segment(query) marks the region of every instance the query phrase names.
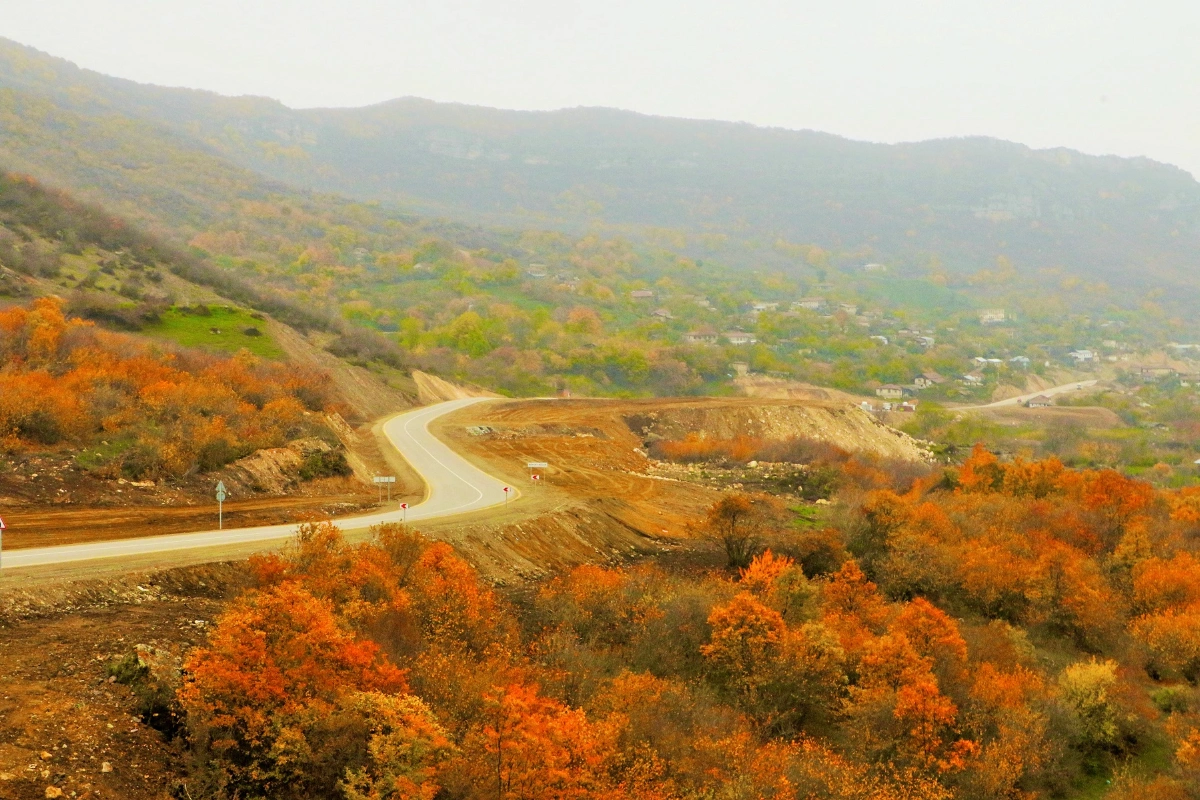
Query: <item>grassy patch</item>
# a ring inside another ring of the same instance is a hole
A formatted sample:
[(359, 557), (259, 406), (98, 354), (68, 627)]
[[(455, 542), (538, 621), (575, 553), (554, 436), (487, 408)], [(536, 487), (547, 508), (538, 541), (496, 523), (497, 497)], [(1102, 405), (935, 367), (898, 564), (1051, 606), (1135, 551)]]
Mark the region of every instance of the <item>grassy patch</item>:
[(208, 306), (206, 314), (201, 312), (204, 307), (173, 307), (164, 313), (160, 322), (146, 327), (145, 334), (168, 339), (184, 346), (232, 353), (244, 349), (263, 358), (277, 359), (283, 357), (283, 351), (266, 332), (265, 321), (247, 310), (223, 306)]

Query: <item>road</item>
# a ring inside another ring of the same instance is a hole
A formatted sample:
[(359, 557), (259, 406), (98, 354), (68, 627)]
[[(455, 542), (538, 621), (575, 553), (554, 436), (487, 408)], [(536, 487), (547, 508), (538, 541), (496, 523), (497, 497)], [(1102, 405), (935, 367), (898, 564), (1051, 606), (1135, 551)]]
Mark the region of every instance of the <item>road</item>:
[(987, 409), (1018, 405), (1038, 396), (1052, 397), (1063, 394), (1094, 386), (1097, 384), (1097, 380), (1090, 380), (1076, 381), (1047, 389), (991, 403), (986, 405), (970, 407), (963, 407), (964, 410), (969, 408), (980, 409)]
[[(405, 511), (397, 509), (336, 519), (342, 529), (353, 530), (388, 522), (415, 521), (468, 513), (505, 504), (504, 483), (469, 463), (429, 431), (429, 424), (440, 417), (487, 398), (469, 398), (444, 402), (397, 415), (384, 423), (383, 430), (389, 440), (425, 481), (426, 493), (423, 501)], [(214, 530), (42, 548), (30, 548), (4, 552), (0, 564), (5, 569), (56, 564), (102, 558), (113, 558), (213, 546), (287, 539), (296, 533), (295, 523), (234, 529)], [(510, 500), (518, 494), (513, 490)]]

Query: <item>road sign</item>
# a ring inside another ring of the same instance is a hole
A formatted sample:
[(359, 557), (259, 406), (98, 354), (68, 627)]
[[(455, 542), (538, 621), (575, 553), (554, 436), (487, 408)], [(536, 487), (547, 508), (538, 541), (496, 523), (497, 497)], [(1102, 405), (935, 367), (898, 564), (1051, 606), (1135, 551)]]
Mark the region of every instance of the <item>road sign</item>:
[(223, 481), (219, 481), (217, 486), (215, 495), (219, 505), (219, 529), (223, 529), (223, 503), (227, 496), (226, 488)]
[(0, 518), (0, 530), (2, 530), (6, 529), (6, 526), (2, 518)]
[(408, 503), (401, 503), (400, 506), (403, 513), (402, 517), (402, 521), (406, 521), (406, 516), (408, 507), (409, 507)]
[(532, 469), (545, 469), (549, 466), (548, 462), (542, 462), (527, 462), (527, 468)]
[[(2, 532), (6, 527), (4, 522), (2, 518), (0, 518), (0, 532)], [(2, 533), (0, 533), (0, 554), (2, 554)], [(2, 560), (2, 557), (0, 557), (0, 560)]]
[(380, 503), (383, 499), (383, 486), (387, 485), (387, 498), (390, 503), (390, 486), (396, 482), (396, 476), (373, 476), (373, 482), (379, 486), (380, 492)]
[(535, 481), (539, 480), (541, 479), (541, 475), (535, 473), (531, 475), (531, 479)]
[(502, 488), (505, 494), (505, 504), (507, 508), (509, 496), (510, 491), (510, 487), (506, 486)]

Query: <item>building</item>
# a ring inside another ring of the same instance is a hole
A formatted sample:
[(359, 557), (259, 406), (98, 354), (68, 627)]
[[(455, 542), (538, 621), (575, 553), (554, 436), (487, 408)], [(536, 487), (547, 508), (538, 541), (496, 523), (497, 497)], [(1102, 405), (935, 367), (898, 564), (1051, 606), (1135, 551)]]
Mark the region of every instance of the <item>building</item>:
[(1143, 365), (1134, 368), (1142, 381), (1147, 382), (1169, 377), (1173, 377), (1178, 374), (1176, 369), (1172, 367), (1163, 365)]
[(886, 384), (877, 388), (874, 392), (877, 396), (886, 400), (900, 400), (905, 396), (906, 390), (901, 386), (893, 384)]
[(889, 341), (888, 337), (881, 335), (873, 335), (868, 338), (877, 342), (883, 346), (889, 345)]
[(979, 312), (978, 316), (980, 324), (986, 325), (1002, 323), (1006, 321), (1006, 314), (1004, 309), (986, 309)]
[(739, 346), (753, 344), (757, 343), (757, 339), (753, 334), (742, 331), (729, 331), (720, 335), (729, 342), (729, 344)]
[(971, 373), (964, 374), (961, 379), (963, 383), (973, 386), (983, 385), (985, 378), (981, 373), (975, 372), (969, 372)]
[(1039, 395), (1028, 400), (1025, 404), (1027, 408), (1042, 408), (1051, 407), (1053, 404), (1053, 399), (1045, 395)]
[(839, 303), (839, 310), (851, 316), (856, 316), (858, 312), (858, 308), (857, 304), (847, 303)]
[(1008, 363), (1022, 369), (1027, 369), (1031, 366), (1031, 361), (1028, 357), (1022, 356), (1016, 356), (1008, 360)]
[(946, 379), (935, 371), (929, 371), (916, 376), (913, 381), (914, 385), (921, 389), (926, 389), (946, 382)]
[(826, 299), (818, 297), (812, 297), (808, 298), (804, 298), (792, 304), (793, 309), (801, 309), (813, 311), (821, 311), (826, 305)]
[(868, 273), (883, 273), (888, 271), (888, 267), (886, 265), (879, 263), (869, 263), (863, 265), (862, 270)]
[(779, 302), (754, 302), (751, 309), (754, 313), (759, 313), (769, 311), (776, 311), (779, 306)]
[(717, 343), (719, 336), (715, 331), (710, 331), (699, 330), (695, 331), (690, 331), (684, 334), (683, 339), (685, 343), (711, 345)]
[(630, 297), (635, 300), (653, 299), (655, 295), (654, 291), (646, 290), (634, 290), (630, 292)]
[(669, 310), (665, 308), (660, 308), (652, 311), (652, 316), (665, 320), (675, 319)]
[(1096, 361), (1097, 356), (1095, 352), (1089, 349), (1078, 349), (1068, 353), (1067, 357), (1073, 360), (1078, 364)]

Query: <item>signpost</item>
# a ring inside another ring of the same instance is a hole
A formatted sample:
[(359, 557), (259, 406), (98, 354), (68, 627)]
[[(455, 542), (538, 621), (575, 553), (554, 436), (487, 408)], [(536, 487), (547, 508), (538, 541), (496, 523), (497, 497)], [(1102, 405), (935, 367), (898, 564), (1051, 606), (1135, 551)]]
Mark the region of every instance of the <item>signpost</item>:
[(223, 503), (227, 496), (226, 488), (222, 481), (219, 481), (216, 490), (216, 499), (219, 505), (219, 529), (223, 529)]
[[(0, 554), (2, 554), (2, 533), (6, 526), (2, 518), (0, 518)], [(0, 561), (2, 561), (2, 555), (0, 555)]]
[(527, 467), (530, 471), (530, 479), (533, 481), (537, 481), (542, 479), (542, 475), (539, 470), (547, 470), (549, 466), (548, 462), (538, 461), (528, 462)]
[(510, 488), (511, 487), (505, 486), (503, 489), (505, 496), (505, 505), (507, 508), (509, 498)]
[(383, 502), (383, 488), (386, 484), (387, 490), (387, 498), (390, 503), (390, 486), (396, 482), (396, 476), (375, 476), (372, 481), (378, 485), (380, 493), (380, 502)]
[(408, 503), (401, 503), (401, 508), (403, 513), (402, 520), (404, 522), (406, 522), (406, 516), (408, 507)]

